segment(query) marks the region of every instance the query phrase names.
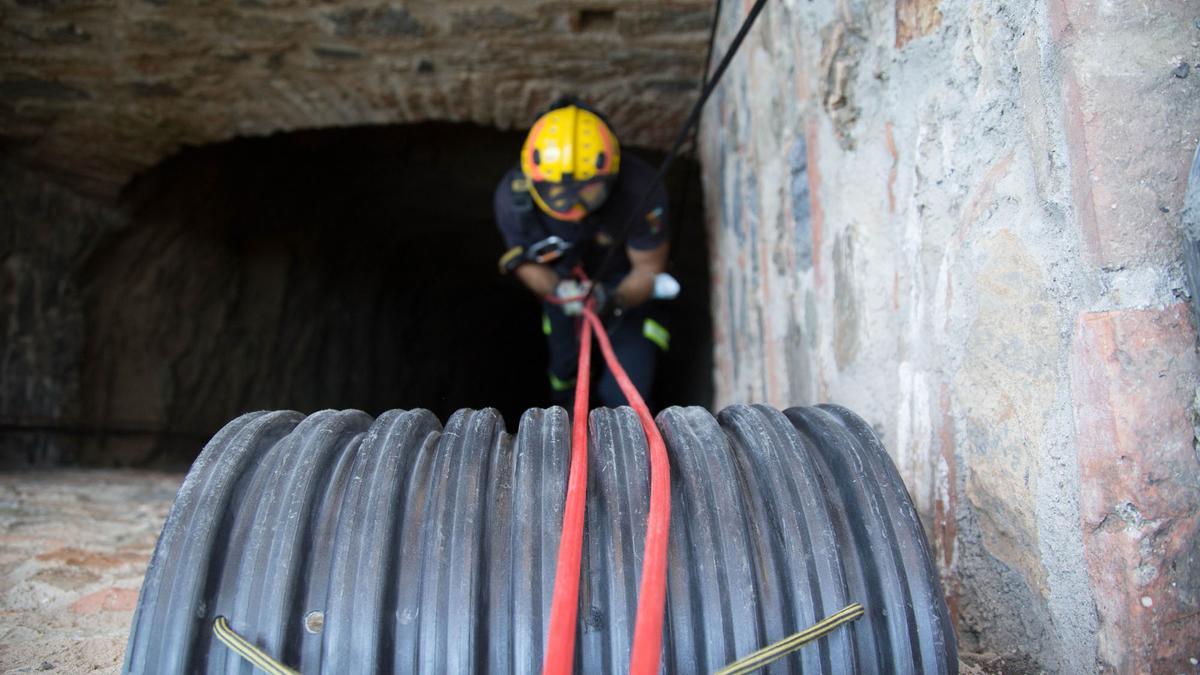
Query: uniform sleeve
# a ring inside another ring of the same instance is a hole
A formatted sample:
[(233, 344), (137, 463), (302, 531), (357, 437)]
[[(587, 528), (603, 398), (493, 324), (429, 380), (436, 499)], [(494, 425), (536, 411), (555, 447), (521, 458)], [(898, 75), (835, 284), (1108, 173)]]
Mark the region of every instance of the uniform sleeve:
[(526, 230), (523, 215), (518, 211), (517, 198), (512, 187), (514, 172), (510, 171), (501, 180), (497, 186), (494, 195), (494, 213), (497, 225), (508, 247), (526, 247), (531, 244), (530, 235)]
[(637, 214), (627, 241), (629, 247), (636, 250), (649, 250), (657, 248), (670, 238), (668, 203), (667, 190), (661, 183), (655, 187), (654, 194), (642, 212)]

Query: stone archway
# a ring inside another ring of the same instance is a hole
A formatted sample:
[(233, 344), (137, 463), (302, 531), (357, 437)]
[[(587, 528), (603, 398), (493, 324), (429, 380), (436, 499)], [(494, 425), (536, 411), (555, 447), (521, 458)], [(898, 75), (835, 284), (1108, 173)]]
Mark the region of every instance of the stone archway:
[[(137, 177), (120, 199), (131, 224), (104, 237), (81, 272), (85, 347), (80, 386), (80, 417), (95, 428), (82, 439), (80, 459), (86, 463), (145, 463), (169, 466), (193, 458), (201, 442), (227, 421), (250, 409), (360, 408), (374, 414), (390, 408), (428, 408), (443, 419), (459, 407), (497, 407), (513, 429), (524, 409), (548, 404), (539, 304), (512, 279), (498, 275), (495, 262), (504, 249), (491, 214), (494, 184), (514, 159), (523, 134), (463, 124), (440, 123), (308, 131), (231, 142), (185, 151)], [(687, 288), (671, 355), (663, 365), (657, 393), (660, 403), (707, 403), (711, 395), (706, 254), (702, 238), (691, 228), (676, 248), (677, 269)], [(687, 190), (692, 221), (700, 219), (698, 183)], [(699, 180), (692, 166), (674, 178)]]

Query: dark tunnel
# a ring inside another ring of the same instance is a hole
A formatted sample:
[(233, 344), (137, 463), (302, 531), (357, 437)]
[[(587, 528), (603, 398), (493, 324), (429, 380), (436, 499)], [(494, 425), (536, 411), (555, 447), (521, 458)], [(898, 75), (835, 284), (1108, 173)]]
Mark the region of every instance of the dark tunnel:
[[(468, 125), (435, 123), (297, 132), (186, 149), (136, 178), (121, 196), (132, 223), (100, 245), (84, 269), (86, 352), (82, 368), (81, 409), (93, 428), (77, 439), (80, 463), (180, 467), (196, 456), (204, 440), (240, 412), (263, 409), (359, 408), (374, 415), (391, 408), (427, 408), (443, 419), (458, 408), (497, 407), (512, 431), (525, 408), (547, 405), (546, 354), (537, 300), (514, 279), (500, 275), (496, 262), (505, 248), (491, 218), (491, 194), (498, 179), (514, 162), (524, 135)], [(657, 405), (710, 404), (712, 364), (707, 255), (697, 166), (680, 160), (668, 180), (675, 220), (672, 270), (684, 291), (669, 307), (673, 341), (660, 366), (653, 397)], [(657, 163), (660, 154), (629, 150)]]

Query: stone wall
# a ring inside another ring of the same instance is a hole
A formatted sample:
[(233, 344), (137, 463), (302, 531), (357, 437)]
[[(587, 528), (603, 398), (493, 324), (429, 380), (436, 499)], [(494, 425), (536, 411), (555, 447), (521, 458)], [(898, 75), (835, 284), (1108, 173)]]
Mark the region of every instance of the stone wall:
[[(1178, 227), (1189, 163), (1200, 136), (1200, 30), (1195, 5), (1177, 0), (1135, 6), (1122, 3), (934, 0), (781, 0), (770, 3), (703, 120), (702, 149), (712, 251), (718, 404), (762, 400), (780, 406), (830, 401), (849, 406), (874, 424), (901, 468), (930, 531), (964, 650), (1022, 654), (1051, 672), (1190, 672), (1196, 664), (1200, 477), (1193, 430), (1198, 365), (1195, 328), (1189, 320)], [(749, 3), (726, 3), (718, 45), (728, 44)]]
[(129, 226), (127, 218), (110, 206), (81, 197), (7, 162), (0, 160), (0, 384), (0, 465), (54, 463), (71, 458), (73, 445), (65, 435), (43, 433), (48, 427), (71, 427), (82, 415), (80, 377), (86, 346), (83, 268), (101, 241)]
[(701, 69), (712, 5), (704, 0), (520, 1), (500, 3), (476, 0), (320, 2), (316, 0), (264, 0), (237, 2), (168, 2), (160, 0), (4, 0), (0, 6), (0, 146), (26, 163), (57, 175), (60, 181), (101, 196), (112, 197), (132, 176), (182, 147), (296, 129), (428, 121), (468, 121), (505, 130), (526, 128), (537, 111), (559, 93), (580, 93), (612, 116), (626, 143), (658, 148), (668, 142), (694, 99), (695, 82)]

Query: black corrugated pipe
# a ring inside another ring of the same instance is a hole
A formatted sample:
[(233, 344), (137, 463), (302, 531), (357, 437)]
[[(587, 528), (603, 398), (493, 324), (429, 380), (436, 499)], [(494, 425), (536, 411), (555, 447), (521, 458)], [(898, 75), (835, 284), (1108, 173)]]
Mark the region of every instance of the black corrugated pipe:
[[(567, 476), (569, 425), (565, 410), (527, 410), (514, 437), (494, 410), (461, 410), (443, 426), (427, 411), (391, 411), (374, 420), (359, 411), (250, 413), (232, 421), (210, 441), (183, 483), (147, 571), (127, 649), (125, 671), (137, 673), (251, 673), (251, 665), (213, 638), (216, 616), (280, 661), (306, 673), (532, 673), (541, 668)], [(715, 417), (701, 408), (669, 408), (658, 416), (673, 466), (667, 613), (662, 662), (670, 673), (707, 673), (802, 629), (856, 601), (865, 606), (866, 616), (767, 668), (774, 673), (956, 673), (955, 638), (921, 526), (898, 472), (870, 427), (845, 408), (826, 406), (779, 411), (765, 406), (732, 406)], [(594, 410), (590, 418), (589, 480), (576, 671), (613, 674), (627, 668), (648, 502), (647, 449), (637, 418), (629, 408)]]

